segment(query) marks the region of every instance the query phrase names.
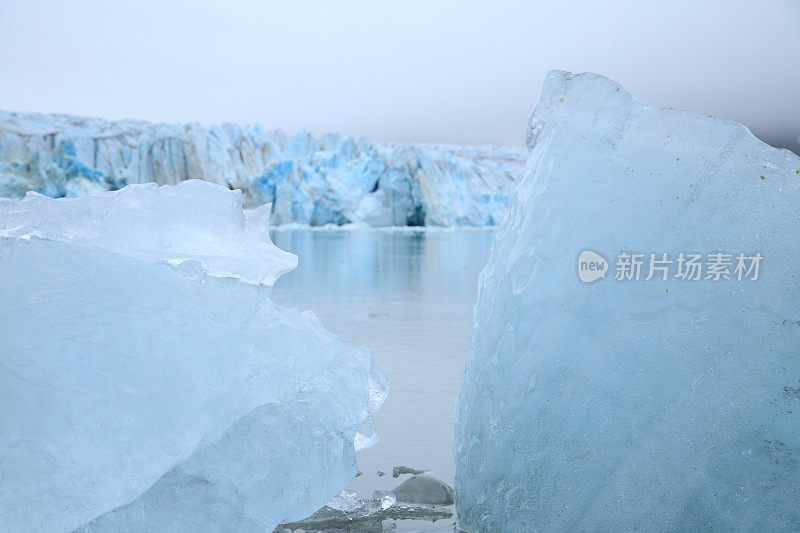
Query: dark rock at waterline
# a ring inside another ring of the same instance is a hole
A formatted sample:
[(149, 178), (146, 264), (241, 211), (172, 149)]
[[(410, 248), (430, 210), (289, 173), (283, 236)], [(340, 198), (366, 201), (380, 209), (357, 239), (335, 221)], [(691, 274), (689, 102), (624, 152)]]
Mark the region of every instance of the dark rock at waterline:
[(424, 474), (428, 471), (422, 470), (418, 470), (405, 466), (395, 466), (393, 469), (393, 477), (396, 478), (404, 474), (410, 474), (417, 475)]
[(452, 488), (443, 482), (431, 476), (423, 475), (419, 475), (406, 480), (392, 491), (398, 501), (409, 503), (440, 505), (452, 505), (454, 502), (454, 492)]

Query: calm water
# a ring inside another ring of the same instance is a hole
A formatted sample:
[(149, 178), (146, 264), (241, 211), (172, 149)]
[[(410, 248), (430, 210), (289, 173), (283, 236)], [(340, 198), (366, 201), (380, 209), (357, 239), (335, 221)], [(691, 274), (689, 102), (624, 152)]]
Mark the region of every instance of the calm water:
[[(274, 288), (273, 298), (281, 305), (314, 311), (324, 325), (348, 343), (366, 346), (391, 383), (389, 396), (378, 416), (378, 431), (382, 441), (377, 446), (359, 453), (358, 462), (363, 475), (356, 478), (349, 488), (363, 497), (369, 497), (374, 489), (392, 490), (402, 479), (392, 479), (392, 467), (400, 465), (425, 470), (452, 486), (454, 476), (453, 443), (453, 409), (471, 333), (478, 275), (487, 259), (495, 234), (491, 230), (411, 231), (358, 230), (353, 231), (279, 230), (273, 233), (274, 242), (281, 248), (299, 256), (299, 268), (279, 279)], [(388, 473), (384, 478), (375, 474), (379, 470)]]

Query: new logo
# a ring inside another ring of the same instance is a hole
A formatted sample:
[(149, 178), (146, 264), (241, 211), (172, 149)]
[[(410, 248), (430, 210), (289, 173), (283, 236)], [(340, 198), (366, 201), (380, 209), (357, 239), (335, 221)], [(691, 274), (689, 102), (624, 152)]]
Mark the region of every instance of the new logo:
[(589, 283), (604, 277), (608, 268), (608, 264), (604, 257), (592, 251), (586, 250), (579, 255), (578, 262), (578, 271), (579, 277), (582, 282)]

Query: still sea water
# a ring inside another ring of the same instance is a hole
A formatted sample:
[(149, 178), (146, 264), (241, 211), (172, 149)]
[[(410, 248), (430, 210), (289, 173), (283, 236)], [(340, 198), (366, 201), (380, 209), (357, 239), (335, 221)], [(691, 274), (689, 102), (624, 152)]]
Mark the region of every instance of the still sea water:
[(271, 232), (275, 245), (300, 257), (297, 269), (281, 277), (274, 286), (273, 299), (282, 306), (314, 311), (324, 326), (350, 344), (365, 346), (390, 380), (390, 393), (376, 420), (381, 443), (358, 454), (359, 471), (364, 472), (347, 487), (367, 499), (375, 489), (390, 490), (408, 476), (392, 478), (393, 467), (402, 465), (425, 471), (452, 486), (454, 477), (453, 440), (453, 404), (457, 394), (471, 333), (479, 273), (487, 260), (496, 233), (489, 229), (422, 230), (398, 229), (328, 230), (310, 229), (278, 229)]

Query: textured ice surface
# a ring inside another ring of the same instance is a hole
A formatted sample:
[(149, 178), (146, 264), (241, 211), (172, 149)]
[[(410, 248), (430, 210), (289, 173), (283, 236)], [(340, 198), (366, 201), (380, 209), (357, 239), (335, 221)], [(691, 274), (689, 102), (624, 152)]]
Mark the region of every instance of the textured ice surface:
[(273, 280), (296, 265), (296, 258), (271, 244), (267, 231), (268, 207), (243, 212), (240, 192), (194, 179), (175, 186), (133, 185), (116, 192), (60, 201), (33, 194), (22, 200), (0, 200), (0, 525), (3, 531), (71, 531), (83, 525), (84, 531), (271, 531), (279, 522), (300, 519), (314, 512), (355, 476), (355, 448), (375, 441), (371, 422), (386, 393), (386, 381), (364, 349), (347, 346), (320, 325), (313, 315), (277, 306), (268, 298)]
[[(696, 530), (782, 531), (800, 530), (800, 328), (800, 157), (759, 142), (745, 127), (724, 119), (651, 106), (635, 99), (615, 83), (599, 75), (550, 72), (528, 128), (529, 159), (482, 277), (474, 329), (456, 409), (456, 502), (461, 526), (470, 531), (681, 531)], [(763, 257), (758, 280), (687, 281), (676, 277), (676, 264), (665, 282), (660, 279), (614, 280), (618, 253), (643, 253), (668, 254), (673, 261), (681, 253), (760, 253)], [(610, 263), (606, 277), (587, 284), (578, 278), (577, 259), (584, 249), (603, 255)]]
[(492, 225), (500, 221), (507, 205), (509, 193), (524, 163), (525, 153), (521, 147), (457, 146), (379, 143), (329, 133), (317, 139), (302, 130), (289, 139), (281, 130), (266, 131), (259, 125), (243, 128), (230, 124), (205, 128), (197, 124), (156, 124), (133, 120), (115, 122), (70, 116), (0, 112), (0, 196), (20, 197), (30, 189), (51, 197), (74, 197), (135, 183), (175, 184), (190, 178), (204, 179), (243, 191), (245, 206), (273, 203), (273, 224), (298, 223), (312, 225), (358, 223), (380, 226), (398, 225), (469, 226)]

